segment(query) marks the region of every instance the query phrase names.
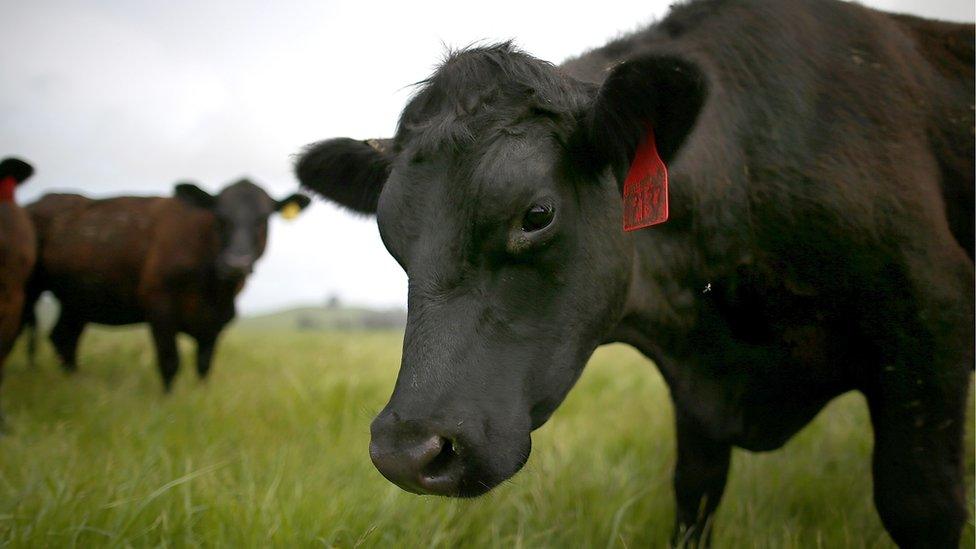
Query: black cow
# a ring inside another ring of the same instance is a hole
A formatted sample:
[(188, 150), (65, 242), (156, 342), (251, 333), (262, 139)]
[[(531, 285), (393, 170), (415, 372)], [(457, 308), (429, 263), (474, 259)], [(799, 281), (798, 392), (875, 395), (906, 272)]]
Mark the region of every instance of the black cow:
[[(459, 496), (480, 495), (517, 472), (530, 454), (530, 432), (546, 421), (572, 387), (594, 349), (603, 342), (628, 342), (655, 361), (670, 388), (677, 422), (676, 498), (678, 542), (699, 540), (724, 491), (732, 446), (759, 452), (779, 448), (836, 396), (855, 389), (867, 397), (875, 433), (874, 496), (883, 524), (902, 546), (954, 546), (966, 516), (961, 468), (963, 424), (974, 354), (973, 177), (973, 27), (892, 15), (834, 0), (704, 0), (678, 5), (662, 22), (555, 67), (504, 44), (456, 52), (422, 85), (403, 112), (393, 141), (330, 140), (310, 145), (295, 167), (302, 184), (353, 210), (376, 214), (382, 240), (409, 276), (409, 313), (400, 372), (391, 400), (372, 424), (371, 457), (384, 476), (411, 492)], [(670, 214), (668, 222), (638, 231), (622, 231), (659, 221)], [(670, 170), (670, 200), (663, 171), (658, 154)]]
[(66, 370), (75, 371), (77, 343), (87, 323), (118, 325), (145, 322), (150, 323), (164, 388), (168, 391), (180, 364), (176, 346), (176, 333), (185, 332), (197, 340), (197, 370), (201, 379), (208, 374), (216, 342), (221, 331), (235, 316), (235, 298), (266, 246), (268, 217), (288, 207), (297, 212), (308, 204), (309, 198), (298, 193), (281, 200), (273, 200), (264, 190), (246, 179), (225, 187), (216, 197), (189, 182), (176, 185), (174, 197), (118, 197), (96, 200), (73, 194), (49, 194), (27, 207), (38, 234), (38, 261), (29, 286), (27, 323), (33, 323), (32, 308), (41, 292), (49, 290), (59, 299), (62, 311), (50, 337)]

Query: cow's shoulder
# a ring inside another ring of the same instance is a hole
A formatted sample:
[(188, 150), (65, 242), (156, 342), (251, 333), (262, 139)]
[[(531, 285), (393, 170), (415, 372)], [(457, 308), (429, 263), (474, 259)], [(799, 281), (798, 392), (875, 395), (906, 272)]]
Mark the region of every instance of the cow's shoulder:
[(26, 211), (14, 203), (0, 203), (0, 267), (0, 292), (22, 285), (29, 274), (35, 262), (35, 233), (29, 217)]

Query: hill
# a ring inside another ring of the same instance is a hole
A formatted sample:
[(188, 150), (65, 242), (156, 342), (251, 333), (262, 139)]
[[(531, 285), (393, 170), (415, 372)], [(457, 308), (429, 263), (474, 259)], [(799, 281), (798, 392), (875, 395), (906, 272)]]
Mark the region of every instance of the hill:
[(266, 314), (241, 317), (234, 324), (240, 329), (302, 331), (341, 330), (356, 331), (393, 329), (402, 330), (406, 323), (406, 311), (399, 308), (384, 309), (380, 310), (360, 307), (334, 306), (310, 306), (293, 308)]

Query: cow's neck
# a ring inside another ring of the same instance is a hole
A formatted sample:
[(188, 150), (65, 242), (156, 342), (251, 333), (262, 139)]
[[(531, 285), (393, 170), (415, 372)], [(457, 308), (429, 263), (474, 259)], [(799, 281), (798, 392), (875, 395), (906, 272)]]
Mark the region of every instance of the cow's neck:
[(243, 288), (246, 282), (246, 276), (235, 276), (228, 278), (221, 278), (217, 280), (217, 289), (218, 293), (221, 297), (233, 300), (236, 296)]
[(207, 287), (206, 291), (213, 303), (233, 303), (236, 296), (243, 288), (246, 282), (246, 276), (221, 277), (217, 275), (215, 270), (212, 270), (207, 278)]
[(15, 190), (17, 182), (13, 177), (5, 177), (0, 180), (0, 203), (13, 203), (14, 201)]
[(693, 328), (695, 320), (695, 302), (707, 282), (700, 280), (700, 275), (693, 266), (698, 263), (696, 249), (690, 244), (691, 236), (680, 232), (663, 233), (661, 229), (651, 227), (643, 231), (659, 231), (654, 233), (635, 234), (631, 281), (623, 314), (613, 333), (612, 340), (631, 344), (647, 355), (656, 355), (663, 349), (669, 349), (681, 341), (682, 335)]

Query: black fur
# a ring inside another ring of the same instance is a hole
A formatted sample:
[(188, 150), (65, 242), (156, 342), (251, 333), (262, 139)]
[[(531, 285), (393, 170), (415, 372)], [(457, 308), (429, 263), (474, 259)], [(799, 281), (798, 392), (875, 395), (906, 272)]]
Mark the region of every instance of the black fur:
[(212, 195), (195, 184), (186, 182), (175, 184), (174, 191), (174, 196), (192, 205), (206, 209), (212, 208), (216, 202), (216, 198)]
[(669, 56), (649, 55), (625, 61), (615, 67), (601, 87), (598, 96), (588, 112), (584, 127), (587, 135), (586, 146), (595, 152), (599, 164), (611, 163), (618, 175), (625, 172), (638, 146), (646, 137), (649, 129), (653, 131), (658, 151), (665, 164), (671, 162), (693, 126), (704, 103), (707, 92), (705, 78), (698, 67), (684, 59)]
[(0, 162), (0, 178), (13, 177), (19, 184), (32, 176), (34, 172), (33, 166), (25, 161), (14, 157), (9, 157)]
[(452, 52), (433, 76), (419, 83), (420, 88), (403, 112), (394, 141), (398, 152), (409, 142), (414, 154), (457, 153), (470, 146), (491, 141), (501, 132), (524, 121), (540, 118), (574, 118), (591, 101), (592, 87), (581, 84), (568, 86), (552, 65), (534, 58), (518, 49), (510, 41)]
[(390, 157), (365, 142), (346, 138), (338, 138), (309, 145), (301, 154), (295, 166), (296, 176), (304, 187), (328, 197), (334, 202), (355, 212), (371, 214), (376, 211), (379, 194), (390, 172)]

